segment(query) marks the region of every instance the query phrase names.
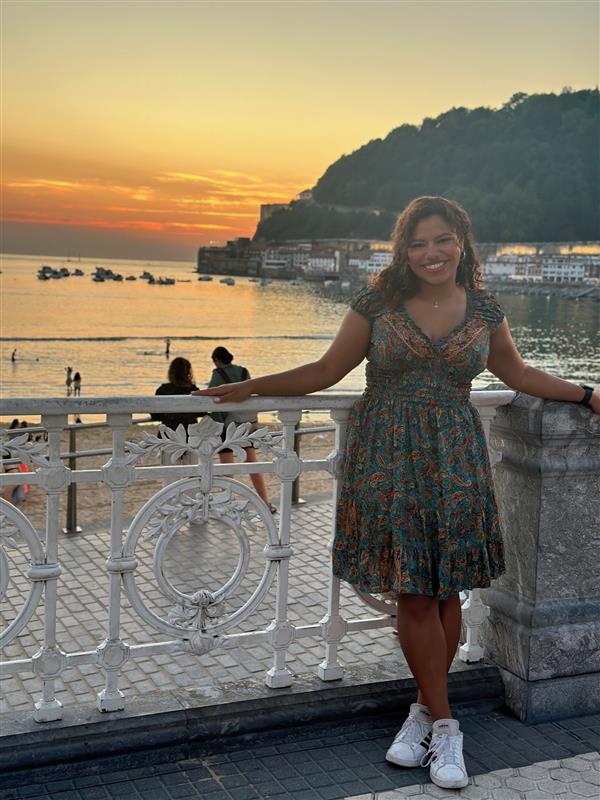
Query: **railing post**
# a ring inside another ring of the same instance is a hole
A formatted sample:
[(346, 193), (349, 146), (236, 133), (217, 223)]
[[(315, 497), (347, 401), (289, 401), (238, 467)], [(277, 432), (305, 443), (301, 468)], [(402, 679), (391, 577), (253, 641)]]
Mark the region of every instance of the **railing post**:
[[(347, 624), (340, 613), (340, 580), (334, 577), (330, 565), (330, 571), (327, 612), (320, 623), (322, 638), (325, 644), (325, 656), (318, 668), (318, 676), (325, 681), (343, 678), (343, 667), (338, 660), (338, 652), (339, 644), (347, 630)], [(335, 424), (335, 442), (333, 451), (328, 458), (329, 464), (329, 471), (333, 478), (332, 535), (328, 546), (330, 563), (336, 524), (337, 501), (341, 490), (341, 481), (345, 448), (347, 422), (350, 412), (349, 408), (331, 410), (331, 416)]]
[(54, 721), (62, 718), (62, 704), (55, 696), (55, 680), (61, 677), (67, 662), (66, 655), (59, 647), (57, 641), (57, 585), (61, 570), (58, 551), (59, 509), (60, 493), (67, 487), (71, 479), (70, 472), (62, 463), (60, 457), (61, 433), (67, 423), (67, 415), (53, 415), (43, 414), (42, 423), (48, 433), (48, 465), (37, 470), (40, 485), (47, 497), (45, 551), (45, 566), (48, 576), (45, 580), (44, 601), (44, 641), (40, 649), (32, 658), (32, 667), (34, 672), (42, 681), (42, 696), (35, 704), (34, 719), (38, 722)]
[[(292, 484), (292, 496), (291, 501), (293, 505), (299, 505), (304, 503), (305, 501), (300, 498), (300, 486), (301, 472)], [(297, 456), (300, 458), (301, 444), (301, 437), (298, 433), (300, 424), (299, 422), (294, 425), (294, 450)]]
[[(67, 492), (66, 526), (62, 531), (63, 534), (77, 534), (82, 532), (82, 528), (77, 525), (77, 486), (75, 482), (71, 482), (69, 486)], [(68, 465), (70, 470), (74, 471), (77, 467), (76, 458), (76, 427), (69, 427), (69, 451), (70, 455)]]
[(108, 463), (102, 468), (104, 480), (112, 492), (111, 515), (110, 550), (106, 565), (108, 576), (108, 621), (106, 638), (97, 648), (98, 662), (105, 672), (105, 687), (97, 694), (97, 708), (101, 711), (112, 711), (124, 709), (124, 696), (118, 686), (119, 675), (122, 668), (129, 658), (129, 647), (121, 638), (121, 614), (122, 574), (135, 569), (135, 559), (122, 558), (123, 540), (123, 496), (125, 488), (130, 484), (133, 478), (133, 469), (128, 466), (125, 456), (124, 443), (126, 431), (131, 423), (131, 414), (115, 414), (107, 414), (107, 419), (112, 431), (112, 455)]
[[(269, 626), (270, 642), (274, 652), (273, 666), (267, 671), (266, 684), (271, 688), (280, 688), (290, 686), (292, 682), (292, 676), (286, 666), (286, 652), (295, 639), (295, 627), (288, 619), (289, 555), (278, 561), (275, 618)], [(284, 411), (279, 410), (278, 417), (283, 426), (283, 454), (278, 456), (276, 460), (275, 473), (281, 482), (280, 499), (280, 513), (278, 543), (279, 547), (289, 549), (290, 537), (292, 484), (301, 470), (301, 463), (294, 451), (295, 430), (300, 419), (301, 411), (297, 410)]]

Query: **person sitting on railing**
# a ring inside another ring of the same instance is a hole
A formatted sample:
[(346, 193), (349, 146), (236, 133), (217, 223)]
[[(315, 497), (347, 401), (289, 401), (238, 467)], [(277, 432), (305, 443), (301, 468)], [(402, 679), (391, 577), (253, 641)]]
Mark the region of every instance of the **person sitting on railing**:
[(501, 306), (482, 286), (482, 276), (468, 214), (455, 202), (438, 197), (419, 197), (410, 203), (395, 223), (392, 263), (355, 297), (330, 348), (318, 361), (281, 373), (194, 392), (224, 402), (241, 402), (253, 394), (269, 396), (303, 395), (333, 386), (367, 357), (367, 388), (350, 415), (333, 550), (333, 575), (368, 593), (393, 593), (397, 598), (397, 624), (401, 646), (418, 686), (418, 698), (385, 757), (393, 763), (407, 768), (429, 763), (431, 780), (444, 789), (468, 785), (459, 723), (451, 717), (446, 675), (457, 649), (461, 626), (460, 591), (484, 587), (505, 571), (503, 546), (486, 443), (479, 415), (468, 399), (473, 378), (487, 368), (510, 388), (541, 398), (578, 403), (600, 414), (600, 389), (573, 384), (526, 365), (517, 351)]
[[(171, 362), (168, 369), (168, 382), (162, 384), (155, 390), (155, 395), (188, 395), (198, 388), (195, 383), (192, 366), (188, 359), (181, 357), (176, 357)], [(151, 419), (159, 421), (174, 431), (181, 423), (186, 429), (189, 425), (197, 422), (199, 414), (187, 413), (161, 413), (151, 413)]]

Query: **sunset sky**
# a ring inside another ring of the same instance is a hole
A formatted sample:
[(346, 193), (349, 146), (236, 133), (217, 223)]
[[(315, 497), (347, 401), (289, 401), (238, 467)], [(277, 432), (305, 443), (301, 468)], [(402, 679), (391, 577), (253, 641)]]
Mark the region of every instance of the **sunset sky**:
[(594, 1), (515, 0), (369, 2), (267, 2), (107, 0), (2, 0), (2, 114), (3, 252), (47, 255), (194, 259), (197, 246), (254, 233), (261, 203), (286, 202), (313, 184), (332, 161), (405, 122), (415, 123), (455, 106), (500, 106), (514, 93), (590, 88), (598, 84), (598, 4)]

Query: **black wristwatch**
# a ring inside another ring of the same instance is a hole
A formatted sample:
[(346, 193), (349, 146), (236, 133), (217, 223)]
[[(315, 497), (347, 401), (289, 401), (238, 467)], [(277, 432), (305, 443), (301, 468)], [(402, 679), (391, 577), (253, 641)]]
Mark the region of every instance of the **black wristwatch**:
[(591, 404), (590, 402), (594, 389), (593, 387), (586, 385), (581, 385), (585, 392), (583, 398), (579, 401), (577, 403), (591, 409)]

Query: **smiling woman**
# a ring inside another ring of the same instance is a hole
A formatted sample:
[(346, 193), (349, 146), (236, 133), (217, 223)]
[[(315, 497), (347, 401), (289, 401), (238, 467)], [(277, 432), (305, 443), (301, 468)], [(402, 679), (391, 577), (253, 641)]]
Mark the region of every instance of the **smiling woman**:
[(193, 393), (227, 401), (241, 401), (252, 395), (301, 395), (333, 385), (367, 356), (367, 388), (350, 415), (332, 555), (333, 575), (364, 592), (397, 596), (398, 635), (419, 690), (409, 715), (387, 752), (387, 760), (404, 768), (430, 764), (431, 781), (444, 788), (458, 788), (468, 785), (459, 724), (451, 715), (446, 675), (458, 646), (461, 623), (460, 591), (487, 587), (504, 572), (504, 551), (491, 471), (481, 419), (469, 400), (472, 380), (487, 367), (511, 388), (544, 398), (574, 402), (600, 414), (600, 391), (567, 382), (525, 364), (517, 351), (499, 302), (481, 286), (481, 274), (468, 215), (457, 203), (440, 197), (421, 197), (411, 202), (400, 216), (395, 229), (393, 262), (354, 299), (330, 348), (318, 361), (281, 373)]

